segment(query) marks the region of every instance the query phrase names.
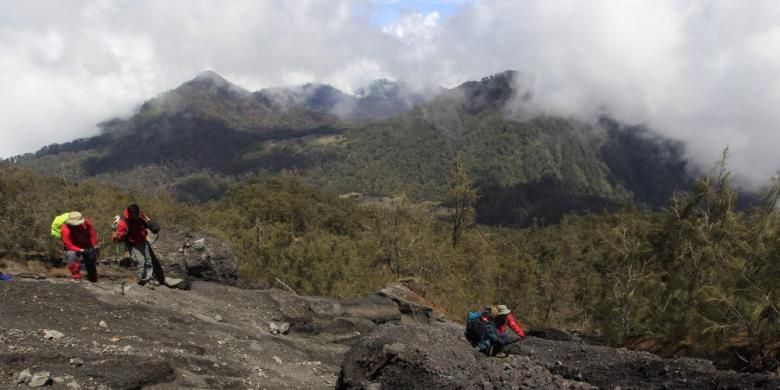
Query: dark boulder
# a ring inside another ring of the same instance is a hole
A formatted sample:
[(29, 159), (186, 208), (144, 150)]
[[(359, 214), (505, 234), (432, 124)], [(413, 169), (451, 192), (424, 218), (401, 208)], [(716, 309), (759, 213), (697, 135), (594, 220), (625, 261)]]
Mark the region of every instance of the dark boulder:
[(179, 226), (163, 227), (158, 237), (149, 237), (155, 254), (159, 260), (166, 277), (171, 277), (183, 279), (196, 279), (230, 285), (238, 285), (239, 281), (236, 259), (232, 252), (226, 243), (211, 236)]
[(527, 357), (511, 356), (504, 358), (488, 358), (474, 351), (464, 338), (461, 327), (456, 324), (435, 322), (429, 325), (412, 322), (404, 325), (390, 324), (383, 325), (366, 335), (355, 339), (343, 362), (337, 389), (394, 389), (399, 388), (408, 389), (519, 388), (533, 389), (544, 388), (591, 388), (588, 384), (565, 379), (552, 373), (546, 368)]
[(406, 285), (412, 283), (407, 281), (403, 281), (399, 283), (390, 284), (378, 291), (376, 295), (390, 299), (398, 305), (398, 309), (407, 317), (416, 321), (424, 323), (428, 323), (437, 317), (434, 311), (421, 296)]

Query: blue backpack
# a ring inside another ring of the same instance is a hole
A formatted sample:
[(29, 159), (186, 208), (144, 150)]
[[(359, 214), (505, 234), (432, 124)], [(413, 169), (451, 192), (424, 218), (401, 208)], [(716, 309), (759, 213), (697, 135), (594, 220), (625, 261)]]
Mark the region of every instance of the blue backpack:
[(465, 336), (472, 346), (476, 348), (481, 352), (485, 353), (489, 353), (493, 346), (498, 343), (498, 338), (495, 326), (493, 321), (481, 321), (482, 314), (481, 312), (473, 311), (466, 314), (466, 325)]

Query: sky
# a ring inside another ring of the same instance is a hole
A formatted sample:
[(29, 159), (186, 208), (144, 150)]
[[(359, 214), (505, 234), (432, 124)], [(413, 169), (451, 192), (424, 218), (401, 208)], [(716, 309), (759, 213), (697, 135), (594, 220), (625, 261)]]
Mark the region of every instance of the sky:
[(539, 112), (585, 118), (605, 112), (626, 123), (647, 125), (664, 135), (685, 142), (688, 158), (703, 168), (711, 165), (727, 145), (731, 154), (731, 168), (740, 178), (758, 185), (780, 170), (780, 57), (780, 2), (773, 0), (369, 0), (164, 0), (0, 0), (0, 158), (33, 151), (45, 145), (98, 134), (97, 123), (113, 117), (130, 115), (142, 102), (211, 68), (247, 90), (312, 82), (328, 83), (350, 92), (377, 78), (403, 80), (421, 89), (440, 85), (448, 87), (509, 69), (522, 72), (534, 92), (533, 109)]

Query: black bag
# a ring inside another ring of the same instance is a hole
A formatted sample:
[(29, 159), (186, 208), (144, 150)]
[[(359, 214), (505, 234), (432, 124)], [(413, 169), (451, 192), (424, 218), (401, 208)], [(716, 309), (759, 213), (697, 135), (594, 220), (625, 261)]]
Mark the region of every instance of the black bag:
[(96, 266), (98, 255), (97, 249), (93, 247), (85, 250), (82, 255), (87, 273), (87, 279), (91, 282), (97, 282), (97, 271)]

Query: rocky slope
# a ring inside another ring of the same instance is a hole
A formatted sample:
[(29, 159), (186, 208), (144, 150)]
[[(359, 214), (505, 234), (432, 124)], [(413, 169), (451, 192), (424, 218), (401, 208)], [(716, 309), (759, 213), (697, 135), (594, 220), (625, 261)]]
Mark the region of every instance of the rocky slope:
[[(75, 382), (81, 389), (189, 388), (331, 388), (335, 385), (341, 360), (348, 347), (343, 341), (376, 327), (376, 323), (400, 319), (401, 314), (391, 300), (371, 296), (364, 300), (342, 301), (297, 296), (276, 290), (248, 290), (205, 282), (195, 282), (190, 291), (158, 287), (154, 289), (110, 281), (95, 284), (48, 281), (17, 280), (0, 284), (0, 313), (0, 388), (14, 388), (22, 371), (47, 372), (58, 389)], [(284, 323), (293, 323), (292, 327), (284, 335)]]
[(391, 286), (376, 295), (347, 300), (306, 297), (275, 289), (246, 289), (210, 282), (195, 281), (189, 290), (141, 287), (118, 278), (93, 284), (17, 278), (0, 284), (0, 388), (24, 388), (39, 384), (64, 389), (99, 389), (242, 388), (271, 389), (294, 388), (597, 388), (780, 388), (780, 380), (764, 375), (750, 375), (716, 371), (708, 362), (688, 359), (664, 360), (653, 355), (586, 345), (575, 341), (556, 341), (530, 337), (518, 345), (507, 359), (487, 358), (473, 352), (463, 339), (461, 325), (446, 320), (421, 304), (411, 291), (400, 285)]
[(455, 388), (496, 389), (501, 388), (524, 389), (780, 389), (780, 379), (774, 376), (717, 371), (709, 361), (684, 358), (669, 360), (647, 353), (589, 345), (573, 340), (549, 340), (537, 337), (529, 337), (508, 349), (509, 356), (503, 359), (487, 358), (470, 350), (462, 335), (462, 328), (452, 323), (432, 325), (409, 324), (401, 325), (388, 324), (356, 340), (344, 360), (338, 386), (343, 389), (363, 389), (402, 388), (406, 389)]

